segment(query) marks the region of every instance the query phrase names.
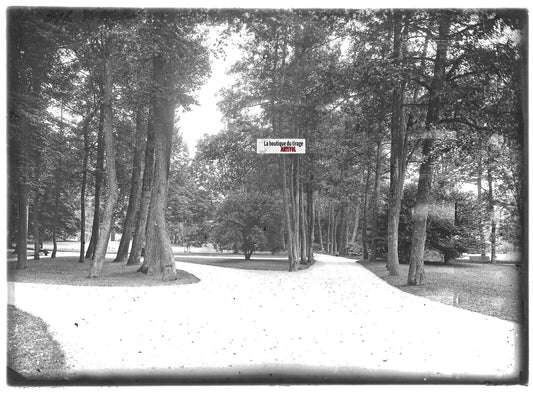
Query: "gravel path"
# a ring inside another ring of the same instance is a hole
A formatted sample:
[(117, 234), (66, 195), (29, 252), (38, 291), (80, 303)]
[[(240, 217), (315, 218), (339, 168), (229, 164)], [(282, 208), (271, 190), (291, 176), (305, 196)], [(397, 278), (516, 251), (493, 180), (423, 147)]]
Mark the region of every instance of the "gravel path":
[(326, 378), (372, 378), (411, 376), (430, 379), (464, 377), (496, 381), (517, 377), (520, 325), (430, 301), (408, 294), (388, 285), (351, 260), (317, 254), (318, 262), (309, 269), (293, 273), (269, 271), (251, 271), (176, 262), (177, 267), (198, 276), (202, 282), (192, 285), (133, 288), (61, 286), (9, 283), (9, 303), (44, 320), (65, 352), (68, 377), (113, 375), (128, 376), (183, 376), (216, 375), (224, 377), (299, 375), (320, 375)]

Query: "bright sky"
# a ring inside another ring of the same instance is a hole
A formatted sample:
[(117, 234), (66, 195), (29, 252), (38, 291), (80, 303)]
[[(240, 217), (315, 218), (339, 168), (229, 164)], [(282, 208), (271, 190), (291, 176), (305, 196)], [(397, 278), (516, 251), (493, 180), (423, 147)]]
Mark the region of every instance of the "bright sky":
[[(190, 111), (179, 114), (179, 118), (178, 125), (184, 140), (187, 143), (191, 159), (195, 154), (196, 143), (206, 134), (212, 135), (221, 131), (223, 127), (221, 112), (217, 109), (217, 103), (221, 98), (219, 92), (222, 88), (226, 87), (232, 84), (234, 77), (227, 74), (229, 69), (241, 56), (236, 43), (229, 42), (225, 52), (227, 56), (217, 58), (211, 53), (211, 76), (203, 86), (195, 94), (199, 105), (191, 107)], [(213, 45), (217, 37), (217, 30), (213, 30), (210, 35), (209, 40), (210, 45)]]

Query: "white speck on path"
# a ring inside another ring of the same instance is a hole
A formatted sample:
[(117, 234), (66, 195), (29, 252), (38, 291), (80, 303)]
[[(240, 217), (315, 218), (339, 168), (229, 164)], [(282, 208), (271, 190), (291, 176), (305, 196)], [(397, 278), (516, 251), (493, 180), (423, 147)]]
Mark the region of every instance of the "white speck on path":
[(192, 273), (201, 279), (200, 283), (180, 286), (120, 287), (68, 286), (8, 282), (8, 302), (44, 320), (65, 352), (67, 363), (66, 376), (133, 373), (143, 375), (168, 373), (174, 377), (193, 372), (239, 374), (248, 370), (267, 374), (274, 371), (317, 370), (324, 375), (368, 378), (395, 375), (413, 375), (421, 377), (469, 377), (496, 380), (518, 377), (521, 325), (442, 304), (403, 292), (389, 285), (352, 260), (318, 254), (316, 263), (309, 269), (296, 272), (252, 271), (176, 262), (177, 268)]

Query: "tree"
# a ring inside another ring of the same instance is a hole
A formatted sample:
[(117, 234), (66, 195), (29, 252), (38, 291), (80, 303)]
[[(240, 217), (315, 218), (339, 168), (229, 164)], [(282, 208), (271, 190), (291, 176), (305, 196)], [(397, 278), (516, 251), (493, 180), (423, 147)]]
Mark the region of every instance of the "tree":
[(152, 181), (153, 174), (154, 152), (155, 145), (154, 144), (153, 113), (151, 109), (149, 111), (147, 123), (147, 135), (144, 160), (144, 168), (141, 193), (139, 204), (139, 209), (136, 220), (133, 239), (130, 253), (128, 259), (127, 265), (136, 265), (141, 263), (141, 256), (145, 241), (146, 225), (148, 217), (148, 212), (150, 201)]
[(214, 239), (220, 249), (228, 249), (242, 250), (247, 261), (255, 250), (268, 250), (275, 252), (280, 249), (281, 241), (280, 237), (282, 210), (280, 204), (276, 202), (276, 198), (272, 196), (258, 192), (246, 192), (238, 191), (229, 195), (217, 210), (214, 221)]
[[(435, 180), (435, 188), (429, 209), (425, 250), (438, 251), (443, 257), (445, 264), (467, 252), (469, 253), (475, 251), (477, 246), (476, 235), (476, 224), (475, 197), (472, 193), (459, 190), (450, 179), (444, 176), (438, 176)], [(408, 265), (409, 259), (411, 242), (414, 219), (412, 214), (416, 199), (416, 184), (408, 184), (404, 192), (401, 211), (399, 229), (399, 250), (400, 262)]]
[[(174, 280), (176, 276), (176, 271), (170, 239), (166, 227), (165, 211), (170, 154), (170, 147), (172, 143), (172, 138), (174, 114), (174, 105), (170, 99), (163, 97), (155, 97), (154, 102), (154, 154), (155, 158), (154, 167), (154, 174), (147, 225), (146, 236), (146, 262), (140, 270), (149, 274), (162, 273), (163, 280)], [(163, 90), (167, 86), (172, 86), (173, 82), (171, 64), (160, 55), (153, 58), (153, 76), (156, 90)]]
[(247, 13), (241, 16), (241, 25), (248, 39), (242, 46), (244, 58), (233, 67), (233, 71), (241, 75), (236, 85), (225, 91), (223, 106), (226, 116), (230, 119), (246, 115), (252, 105), (260, 108), (259, 122), (269, 125), (268, 138), (306, 138), (309, 156), (301, 157), (297, 155), (279, 157), (277, 169), (284, 206), (284, 219), (290, 271), (298, 271), (300, 263), (312, 263), (312, 250), (314, 202), (318, 181), (314, 175), (316, 155), (317, 134), (327, 106), (333, 103), (340, 93), (334, 89), (339, 87), (335, 63), (340, 56), (339, 44), (332, 44), (338, 37), (343, 24), (343, 16), (312, 11), (295, 11)]
[(43, 176), (47, 176), (46, 167), (50, 166), (43, 151), (47, 146), (47, 140), (51, 126), (47, 110), (47, 103), (52, 95), (54, 77), (59, 70), (65, 70), (59, 66), (60, 60), (57, 44), (56, 28), (45, 17), (46, 13), (41, 10), (17, 8), (9, 10), (8, 36), (9, 40), (8, 53), (8, 79), (9, 87), (8, 106), (9, 116), (8, 129), (10, 185), (17, 190), (18, 215), (17, 224), (17, 268), (22, 269), (26, 267), (27, 259), (28, 212), (31, 201), (32, 206), (34, 239), (38, 253), (42, 211), (41, 194)]
[[(399, 78), (395, 79), (393, 90), (392, 104), (391, 125), (390, 185), (389, 190), (389, 206), (387, 227), (388, 231), (388, 243), (387, 265), (390, 275), (399, 275), (398, 233), (401, 203), (403, 193), (403, 189), (407, 167), (408, 153), (408, 136), (406, 132), (404, 113), (404, 105), (406, 85), (406, 78), (401, 72)], [(393, 11), (393, 60), (396, 66), (401, 67), (404, 65), (406, 54), (409, 20), (409, 15), (399, 10)]]
[(124, 262), (128, 257), (129, 247), (139, 209), (140, 200), (142, 189), (141, 174), (143, 171), (143, 154), (145, 150), (145, 138), (146, 128), (144, 119), (146, 114), (144, 114), (145, 108), (140, 104), (136, 112), (136, 127), (133, 151), (133, 166), (127, 212), (126, 217), (124, 221), (121, 239), (119, 245), (116, 258), (113, 262)]
[(90, 151), (89, 131), (89, 127), (96, 110), (92, 110), (87, 116), (82, 124), (83, 136), (83, 153), (82, 178), (80, 196), (81, 203), (80, 204), (80, 249), (79, 262), (83, 264), (85, 256), (85, 241), (86, 211), (86, 191), (87, 181), (88, 163)]
[(113, 130), (113, 109), (112, 105), (113, 95), (113, 68), (114, 60), (113, 53), (114, 47), (113, 36), (109, 34), (102, 39), (99, 43), (100, 47), (100, 53), (104, 69), (103, 96), (103, 128), (105, 144), (106, 162), (108, 185), (108, 194), (103, 219), (95, 249), (94, 260), (89, 273), (89, 278), (99, 277), (101, 273), (111, 231), (113, 215), (118, 198), (118, 188), (116, 174), (115, 152)]
[(451, 19), (449, 11), (442, 11), (439, 16), (437, 47), (434, 64), (433, 76), (429, 93), (428, 108), (425, 127), (427, 132), (422, 144), (422, 163), (420, 164), (417, 195), (414, 211), (413, 235), (410, 253), (410, 265), (408, 279), (408, 285), (419, 285), (423, 283), (424, 277), (424, 249), (426, 237), (427, 218), (429, 209), (429, 198), (433, 173), (434, 149), (434, 134), (439, 120), (441, 105), (441, 96), (444, 83)]
[(104, 108), (103, 104), (100, 104), (99, 111), (99, 120), (97, 142), (96, 165), (94, 172), (94, 211), (91, 235), (85, 258), (89, 258), (94, 259), (95, 248), (97, 240), (99, 236), (100, 220), (101, 215), (100, 214), (101, 206), (100, 201), (102, 193), (102, 188), (104, 176), (104, 155), (105, 151), (104, 124)]
[[(189, 102), (187, 94), (201, 83), (208, 71), (208, 61), (207, 52), (201, 43), (203, 38), (195, 34), (195, 14), (185, 14), (176, 16), (162, 11), (147, 15), (156, 50), (151, 54), (154, 92), (153, 99), (154, 156), (155, 156), (152, 188), (146, 232), (146, 256), (140, 271), (149, 274), (161, 273), (163, 280), (176, 280), (176, 272), (170, 239), (168, 234), (165, 214), (167, 202), (167, 192), (175, 111), (177, 104), (187, 108)], [(180, 55), (184, 49), (191, 55), (184, 58)], [(178, 40), (169, 40), (169, 36), (177, 34)]]

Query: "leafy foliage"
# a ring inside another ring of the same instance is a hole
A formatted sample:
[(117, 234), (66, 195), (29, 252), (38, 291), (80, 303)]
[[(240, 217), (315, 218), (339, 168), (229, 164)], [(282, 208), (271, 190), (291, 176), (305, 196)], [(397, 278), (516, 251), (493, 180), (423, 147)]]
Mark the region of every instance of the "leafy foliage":
[[(445, 188), (440, 190), (434, 195), (431, 203), (427, 229), (426, 248), (430, 250), (436, 250), (442, 253), (445, 261), (458, 257), (467, 252), (475, 252), (477, 246), (476, 231), (475, 202), (474, 195), (468, 192), (459, 191), (445, 192)], [(412, 210), (415, 201), (416, 187), (413, 183), (405, 187), (400, 218), (399, 237), (399, 257), (401, 263), (408, 263), (411, 237), (412, 233)]]
[(257, 192), (248, 193), (236, 192), (229, 195), (217, 210), (213, 227), (213, 233), (215, 241), (219, 248), (224, 249), (242, 250), (247, 260), (255, 250), (268, 250), (275, 252), (280, 251), (282, 240), (281, 219), (282, 215), (280, 204), (274, 197)]

